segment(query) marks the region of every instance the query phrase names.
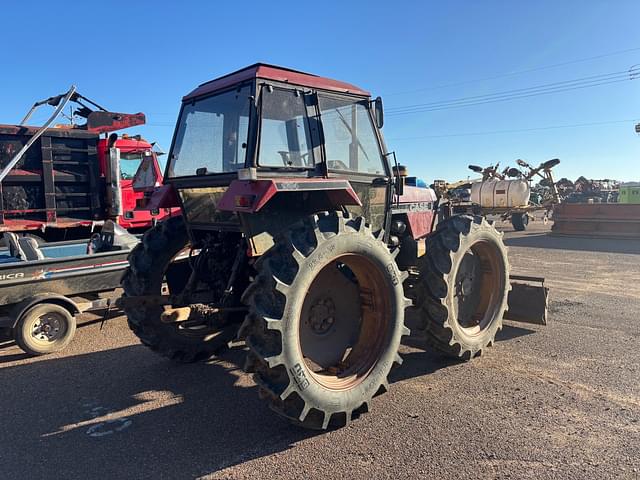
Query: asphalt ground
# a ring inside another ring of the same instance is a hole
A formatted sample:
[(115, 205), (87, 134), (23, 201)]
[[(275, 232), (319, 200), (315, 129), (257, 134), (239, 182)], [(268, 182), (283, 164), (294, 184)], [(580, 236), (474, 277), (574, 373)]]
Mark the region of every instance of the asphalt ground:
[(344, 429), (322, 433), (301, 430), (273, 415), (258, 397), (254, 382), (241, 370), (243, 350), (233, 349), (211, 364), (175, 365), (140, 345), (122, 316), (110, 319), (101, 327), (98, 316), (84, 315), (75, 340), (63, 353), (28, 359), (10, 340), (0, 344), (0, 479), (175, 478), (341, 478), (431, 478), (640, 479), (640, 242), (549, 237), (545, 226), (536, 221), (525, 233), (505, 232), (513, 273), (545, 276), (551, 289), (550, 322), (546, 327), (507, 322), (494, 347), (472, 362), (458, 364), (429, 351), (403, 346), (404, 364), (392, 373), (390, 392), (374, 399), (371, 412)]

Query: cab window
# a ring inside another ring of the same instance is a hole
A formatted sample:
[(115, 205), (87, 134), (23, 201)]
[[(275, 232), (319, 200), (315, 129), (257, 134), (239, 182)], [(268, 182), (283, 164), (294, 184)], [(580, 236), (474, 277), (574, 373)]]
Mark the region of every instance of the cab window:
[(343, 99), (319, 95), (319, 102), (323, 129), (326, 158), (329, 170), (345, 171), (376, 175), (385, 175), (383, 159), (378, 144), (378, 140), (369, 113), (367, 100), (360, 101)]
[(262, 116), (260, 132), (259, 152), (258, 165), (265, 167), (297, 167), (308, 168), (313, 167), (314, 163), (311, 148), (312, 144), (303, 93), (295, 90), (286, 90), (269, 87), (262, 87)]

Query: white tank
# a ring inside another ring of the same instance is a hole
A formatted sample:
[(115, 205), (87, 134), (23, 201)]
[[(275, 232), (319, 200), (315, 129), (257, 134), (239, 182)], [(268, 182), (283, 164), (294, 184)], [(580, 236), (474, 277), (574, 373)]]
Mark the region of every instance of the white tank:
[(530, 188), (527, 181), (519, 179), (513, 179), (511, 180), (491, 180), (473, 183), (471, 186), (471, 202), (486, 208), (505, 207), (518, 207), (528, 205), (530, 196)]

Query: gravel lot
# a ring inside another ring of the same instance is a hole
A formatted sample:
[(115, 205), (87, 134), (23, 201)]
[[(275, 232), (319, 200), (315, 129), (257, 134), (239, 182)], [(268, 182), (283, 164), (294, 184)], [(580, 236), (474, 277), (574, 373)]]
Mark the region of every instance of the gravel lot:
[(550, 324), (544, 327), (507, 323), (496, 345), (481, 358), (462, 365), (426, 351), (404, 346), (404, 365), (392, 373), (391, 392), (374, 400), (372, 412), (344, 429), (325, 433), (303, 431), (279, 419), (258, 399), (255, 385), (241, 370), (243, 351), (227, 351), (221, 360), (208, 365), (177, 366), (139, 345), (122, 316), (109, 320), (101, 330), (98, 317), (86, 315), (74, 343), (63, 353), (34, 359), (25, 357), (11, 341), (0, 344), (0, 406), (5, 421), (0, 430), (0, 478), (13, 479), (110, 477), (115, 478), (431, 478), (640, 479), (640, 242), (559, 238), (546, 235), (548, 228), (537, 222), (524, 234), (504, 233), (514, 273), (545, 276), (551, 289)]

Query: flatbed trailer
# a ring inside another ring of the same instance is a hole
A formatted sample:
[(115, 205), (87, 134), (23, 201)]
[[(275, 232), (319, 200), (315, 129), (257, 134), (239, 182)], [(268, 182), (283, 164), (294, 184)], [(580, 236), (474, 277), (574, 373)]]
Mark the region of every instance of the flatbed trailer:
[[(66, 347), (73, 338), (76, 327), (76, 315), (90, 310), (107, 309), (115, 305), (115, 297), (108, 295), (119, 288), (122, 275), (128, 264), (127, 258), (133, 245), (137, 244), (137, 238), (126, 233), (118, 235), (118, 239), (114, 242), (113, 235), (108, 227), (100, 235), (96, 234), (91, 240), (58, 242), (38, 246), (33, 239), (16, 236), (9, 240), (10, 247), (0, 249), (0, 326), (27, 354), (40, 355), (58, 351)], [(121, 235), (127, 236), (123, 242)]]

